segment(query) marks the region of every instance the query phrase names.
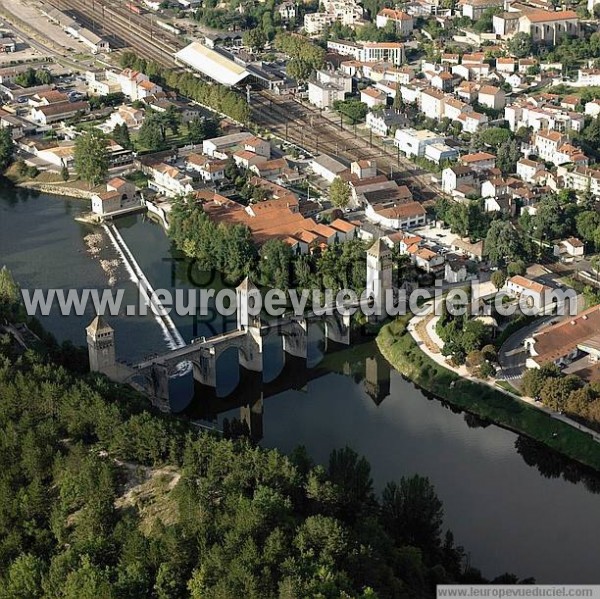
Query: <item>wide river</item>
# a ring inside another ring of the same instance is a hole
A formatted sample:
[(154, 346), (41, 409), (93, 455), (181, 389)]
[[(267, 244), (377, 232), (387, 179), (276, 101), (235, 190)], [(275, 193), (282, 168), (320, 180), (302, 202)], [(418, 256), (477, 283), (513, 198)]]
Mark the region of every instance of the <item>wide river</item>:
[[(390, 480), (417, 473), (430, 477), (444, 505), (446, 526), (453, 530), (456, 541), (468, 550), (472, 564), (489, 577), (509, 570), (522, 577), (532, 576), (543, 583), (600, 583), (600, 496), (589, 489), (600, 489), (600, 479), (581, 468), (508, 431), (453, 411), (441, 402), (428, 397), (387, 366), (372, 342), (327, 354), (318, 368), (307, 369), (301, 364), (286, 365), (286, 374), (265, 386), (244, 383), (244, 395), (235, 392), (226, 399), (196, 397), (186, 411), (196, 416), (218, 416), (218, 423), (244, 414), (263, 445), (288, 451), (302, 444), (316, 461), (326, 463), (330, 450), (348, 445), (368, 458), (377, 490)], [(109, 288), (109, 283), (126, 290), (126, 299), (133, 300), (137, 293), (104, 232), (76, 221), (74, 217), (88, 209), (84, 202), (2, 187), (0, 191), (0, 265), (7, 264), (23, 288)], [(155, 288), (181, 284), (183, 268), (174, 268), (172, 248), (161, 228), (140, 215), (117, 221), (118, 229)], [(111, 317), (116, 333), (118, 357), (131, 360), (168, 349), (161, 330), (152, 317)], [(64, 317), (55, 309), (40, 321), (59, 341), (69, 340), (82, 346), (85, 342), (84, 328), (94, 315), (90, 306), (85, 315)], [(223, 322), (193, 324), (191, 318), (176, 318), (176, 323), (186, 340), (223, 329)], [(312, 342), (311, 357), (318, 354), (318, 343)]]

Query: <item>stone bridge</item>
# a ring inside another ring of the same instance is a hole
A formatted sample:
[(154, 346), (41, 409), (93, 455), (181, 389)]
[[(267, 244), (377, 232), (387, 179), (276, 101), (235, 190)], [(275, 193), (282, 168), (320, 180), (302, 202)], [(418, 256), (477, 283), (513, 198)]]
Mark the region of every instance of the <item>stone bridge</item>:
[(248, 298), (259, 290), (246, 279), (236, 290), (237, 304), (237, 329), (208, 338), (203, 337), (195, 339), (188, 345), (150, 358), (135, 365), (130, 373), (129, 380), (144, 379), (144, 385), (152, 395), (161, 402), (168, 400), (168, 378), (191, 368), (195, 380), (204, 385), (217, 388), (217, 367), (220, 357), (233, 347), (238, 352), (238, 365), (249, 371), (262, 372), (264, 367), (263, 343), (267, 336), (276, 335), (282, 339), (282, 349), (284, 353), (297, 358), (308, 359), (308, 329), (311, 322), (323, 323), (325, 339), (348, 346), (350, 342), (350, 315), (340, 314), (336, 309), (323, 314), (308, 313), (302, 316), (288, 315), (269, 321), (264, 321), (260, 318), (250, 314)]

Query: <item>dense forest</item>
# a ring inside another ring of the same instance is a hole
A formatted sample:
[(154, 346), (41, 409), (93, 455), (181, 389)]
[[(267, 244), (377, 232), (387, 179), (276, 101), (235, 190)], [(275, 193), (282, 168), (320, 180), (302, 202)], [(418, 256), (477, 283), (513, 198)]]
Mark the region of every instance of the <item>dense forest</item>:
[[(200, 432), (187, 422), (152, 412), (145, 400), (126, 387), (114, 385), (102, 376), (77, 374), (53, 363), (41, 349), (23, 350), (7, 332), (0, 336), (0, 599), (230, 599), (400, 598), (430, 596), (437, 582), (482, 580), (479, 572), (466, 566), (462, 548), (455, 546), (451, 532), (443, 532), (443, 507), (428, 479), (416, 475), (386, 485), (379, 497), (374, 493), (369, 464), (348, 447), (332, 452), (328, 466), (316, 466), (302, 448), (287, 456), (252, 445), (245, 437), (228, 438), (218, 433)], [(3, 322), (18, 316), (16, 287), (4, 270), (0, 290)], [(498, 580), (515, 581), (509, 574)]]

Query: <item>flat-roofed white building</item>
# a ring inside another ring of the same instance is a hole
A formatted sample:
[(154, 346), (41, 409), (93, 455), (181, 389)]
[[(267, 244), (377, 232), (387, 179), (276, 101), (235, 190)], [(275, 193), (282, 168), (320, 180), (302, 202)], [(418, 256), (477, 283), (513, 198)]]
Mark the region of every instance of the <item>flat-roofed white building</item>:
[(327, 42), (327, 49), (344, 56), (352, 56), (356, 60), (362, 62), (388, 62), (398, 66), (403, 63), (405, 59), (405, 55), (404, 44), (397, 42), (353, 42), (338, 40), (331, 40)]
[(417, 130), (410, 128), (404, 129), (397, 129), (395, 133), (394, 145), (407, 156), (424, 157), (426, 146), (433, 144), (442, 144), (446, 141), (443, 136), (428, 130)]

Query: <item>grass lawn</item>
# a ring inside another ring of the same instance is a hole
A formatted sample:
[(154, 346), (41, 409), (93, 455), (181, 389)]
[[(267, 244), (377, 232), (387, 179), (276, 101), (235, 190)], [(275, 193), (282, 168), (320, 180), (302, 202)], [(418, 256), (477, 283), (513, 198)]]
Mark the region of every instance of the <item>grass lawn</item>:
[(377, 344), (383, 356), (401, 373), (425, 390), (458, 407), (513, 431), (526, 435), (569, 457), (600, 471), (600, 445), (595, 442), (591, 436), (549, 416), (536, 408), (518, 400), (512, 399), (499, 390), (461, 378), (453, 372), (439, 365), (422, 352), (406, 329), (406, 324), (411, 316), (405, 316), (383, 327), (377, 338)]
[(502, 380), (496, 382), (496, 385), (501, 388), (515, 395), (520, 396), (522, 395), (521, 392), (509, 383), (506, 381)]

